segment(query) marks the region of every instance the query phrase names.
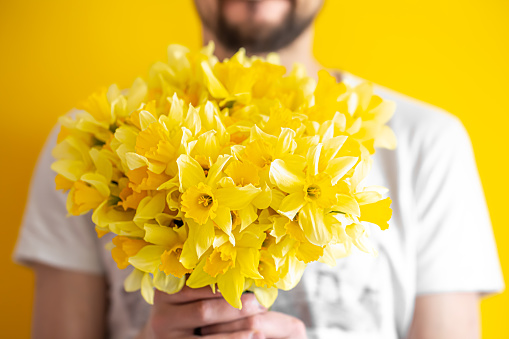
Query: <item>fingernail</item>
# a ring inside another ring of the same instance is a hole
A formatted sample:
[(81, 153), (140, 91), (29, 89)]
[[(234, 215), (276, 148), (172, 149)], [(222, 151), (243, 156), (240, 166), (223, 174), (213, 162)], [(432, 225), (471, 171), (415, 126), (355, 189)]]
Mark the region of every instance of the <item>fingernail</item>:
[(251, 339), (264, 339), (265, 337), (262, 333), (258, 332), (254, 332), (253, 334), (252, 332)]

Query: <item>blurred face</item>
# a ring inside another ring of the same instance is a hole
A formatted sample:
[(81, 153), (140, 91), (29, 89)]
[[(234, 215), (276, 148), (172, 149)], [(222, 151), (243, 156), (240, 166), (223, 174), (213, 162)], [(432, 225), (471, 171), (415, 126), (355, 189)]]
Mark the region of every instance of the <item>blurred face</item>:
[(249, 53), (260, 53), (273, 51), (283, 48), (295, 40), (313, 21), (322, 5), (323, 0), (195, 0), (196, 7), (204, 26), (214, 34), (222, 45), (234, 52), (241, 47), (245, 47)]

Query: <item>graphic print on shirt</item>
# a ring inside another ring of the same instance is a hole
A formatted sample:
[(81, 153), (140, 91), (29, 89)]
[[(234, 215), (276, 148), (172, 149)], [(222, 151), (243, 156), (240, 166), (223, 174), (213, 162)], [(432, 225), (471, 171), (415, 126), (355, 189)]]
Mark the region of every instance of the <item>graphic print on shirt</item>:
[(376, 336), (383, 332), (384, 322), (389, 320), (393, 313), (393, 302), (388, 263), (385, 253), (378, 248), (379, 255), (375, 257), (356, 251), (352, 256), (338, 260), (337, 267), (330, 267), (321, 263), (313, 263), (308, 266), (300, 283), (292, 291), (281, 291), (272, 310), (287, 313), (303, 320), (309, 330), (311, 338), (315, 337), (314, 333), (326, 332), (363, 334)]

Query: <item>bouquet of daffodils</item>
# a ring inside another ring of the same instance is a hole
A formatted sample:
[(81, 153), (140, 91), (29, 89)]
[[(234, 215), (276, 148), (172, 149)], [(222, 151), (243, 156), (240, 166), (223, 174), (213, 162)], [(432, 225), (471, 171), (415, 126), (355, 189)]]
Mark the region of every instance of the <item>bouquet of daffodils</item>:
[(153, 303), (154, 288), (169, 293), (176, 293), (185, 285), (192, 288), (217, 287), (226, 301), (236, 308), (242, 308), (240, 298), (243, 292), (252, 290), (262, 305), (268, 307), (276, 300), (278, 289), (289, 290), (298, 283), (307, 264), (316, 260), (334, 266), (336, 260), (349, 254), (353, 245), (366, 252), (376, 254), (367, 240), (366, 221), (386, 230), (391, 215), (390, 198), (383, 198), (384, 188), (377, 186), (366, 187), (363, 183), (371, 167), (371, 156), (377, 147), (394, 148), (395, 136), (386, 123), (394, 112), (394, 105), (373, 94), (371, 83), (363, 83), (353, 88), (338, 81), (325, 71), (319, 72), (317, 84), (300, 65), (287, 74), (274, 55), (269, 54), (266, 58), (247, 57), (242, 49), (230, 59), (220, 62), (213, 55), (212, 44), (195, 53), (177, 44), (168, 47), (168, 63), (154, 63), (146, 80), (136, 79), (130, 89), (122, 91), (115, 85), (90, 97), (76, 115), (62, 117), (58, 143), (53, 151), (57, 189), (68, 191), (67, 208), (71, 215), (81, 215), (90, 211), (99, 237), (109, 232), (116, 234), (109, 246), (119, 268), (135, 267), (124, 283), (127, 291), (139, 290), (147, 302)]

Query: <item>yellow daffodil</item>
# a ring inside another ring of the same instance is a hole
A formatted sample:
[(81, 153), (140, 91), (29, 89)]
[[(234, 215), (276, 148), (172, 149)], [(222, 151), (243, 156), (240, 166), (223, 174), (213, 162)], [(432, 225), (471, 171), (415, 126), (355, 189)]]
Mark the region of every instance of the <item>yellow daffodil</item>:
[(324, 70), (318, 71), (318, 82), (314, 93), (315, 103), (309, 110), (307, 113), (310, 119), (319, 123), (322, 123), (328, 120), (332, 120), (337, 111), (344, 113), (346, 108), (344, 102), (341, 100), (348, 94), (348, 87), (343, 83), (338, 83), (334, 77)]
[(122, 236), (116, 236), (112, 241), (115, 246), (112, 250), (112, 256), (115, 261), (120, 269), (128, 268), (129, 262), (129, 258), (134, 256), (143, 248), (149, 244), (143, 240), (139, 239), (135, 239)]
[[(198, 162), (188, 155), (181, 155), (177, 160), (179, 171), (180, 190), (182, 194), (182, 210), (187, 218), (191, 218), (194, 222), (190, 224), (190, 238), (204, 245), (184, 247), (185, 255), (189, 251), (197, 253), (191, 261), (184, 263), (186, 267), (194, 266), (199, 258), (212, 242), (214, 225), (230, 236), (230, 242), (235, 243), (232, 233), (232, 224), (231, 211), (245, 209), (262, 190), (250, 184), (243, 187), (218, 187), (218, 182), (222, 176), (222, 170), (232, 156), (219, 156), (217, 161), (208, 169), (204, 170)], [(201, 251), (196, 251), (197, 246)]]
[(307, 264), (316, 261), (334, 266), (337, 260), (350, 254), (353, 247), (374, 255), (377, 251), (369, 241), (369, 224), (375, 224), (383, 230), (389, 226), (391, 199), (383, 197), (387, 190), (377, 186), (366, 187), (364, 183), (372, 166), (372, 155), (377, 147), (394, 148), (396, 144), (394, 134), (387, 124), (394, 111), (394, 104), (374, 94), (372, 84), (366, 82), (354, 87), (341, 83), (325, 71), (319, 71), (317, 83), (307, 75), (303, 66), (297, 64), (288, 74), (272, 52), (264, 58), (248, 56), (243, 48), (228, 60), (220, 61), (213, 55), (214, 45), (210, 44), (197, 52), (176, 44), (168, 46), (168, 61), (153, 64), (147, 80), (136, 79), (128, 90), (121, 90), (114, 85), (89, 97), (80, 110), (59, 120), (62, 126), (53, 154), (56, 188), (68, 192), (67, 209), (70, 214), (79, 215), (92, 211), (92, 217), (98, 237), (110, 232), (116, 235), (108, 247), (119, 268), (134, 267), (123, 285), (127, 291), (139, 291), (148, 303), (153, 303), (154, 289), (176, 294), (186, 284), (191, 287), (216, 286), (231, 305), (241, 309), (241, 296), (244, 291), (252, 291), (263, 306), (270, 307), (278, 295), (278, 289), (290, 290), (299, 282)]
[(186, 284), (191, 287), (196, 288), (206, 286), (202, 283), (209, 281), (209, 277), (216, 278), (219, 290), (228, 302), (235, 307), (241, 308), (240, 298), (243, 290), (246, 278), (257, 279), (264, 279), (258, 270), (260, 258), (260, 249), (265, 238), (265, 231), (268, 225), (262, 224), (252, 224), (242, 231), (237, 227), (233, 232), (235, 239), (235, 246), (226, 237), (216, 241), (215, 247), (209, 256), (206, 258), (201, 270), (194, 270)]
[(81, 176), (89, 171), (93, 170), (93, 162), (89, 152), (89, 148), (81, 139), (69, 136), (58, 144), (53, 150), (52, 154), (56, 161), (52, 163), (51, 168), (65, 179), (73, 182), (79, 180)]
[(341, 212), (358, 215), (358, 206), (355, 200), (347, 195), (341, 194), (336, 184), (357, 162), (357, 158), (351, 157), (339, 157), (322, 163), (325, 168), (323, 172), (319, 172), (321, 155), (330, 159), (339, 150), (331, 150), (332, 145), (337, 143), (327, 143), (328, 148), (324, 148), (321, 143), (309, 150), (306, 161), (292, 164), (279, 159), (273, 161), (270, 168), (270, 178), (277, 187), (288, 194), (282, 201), (277, 212), (292, 220), (299, 213), (298, 221), (308, 240), (315, 245), (324, 246), (331, 238), (332, 232), (323, 222), (324, 209), (333, 208)]

